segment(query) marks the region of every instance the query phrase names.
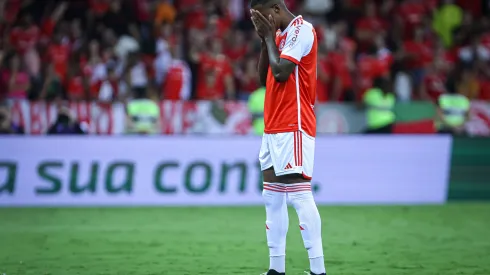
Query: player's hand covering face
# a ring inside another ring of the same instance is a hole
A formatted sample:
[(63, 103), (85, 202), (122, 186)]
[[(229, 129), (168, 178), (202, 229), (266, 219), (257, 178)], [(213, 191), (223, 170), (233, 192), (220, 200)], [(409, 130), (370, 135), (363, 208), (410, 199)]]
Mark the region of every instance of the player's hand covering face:
[(275, 24), (276, 26), (275, 21), (272, 15), (271, 16), (270, 14), (268, 19), (262, 14), (256, 10), (251, 9), (251, 19), (259, 36), (262, 38), (275, 35), (276, 31)]

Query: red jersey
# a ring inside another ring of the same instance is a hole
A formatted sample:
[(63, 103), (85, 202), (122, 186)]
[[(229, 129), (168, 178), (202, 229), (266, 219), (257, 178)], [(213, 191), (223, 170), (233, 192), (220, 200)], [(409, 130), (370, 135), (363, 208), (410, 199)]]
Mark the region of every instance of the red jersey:
[(424, 67), (428, 64), (432, 62), (432, 57), (433, 53), (429, 47), (425, 43), (421, 42), (411, 41), (405, 41), (403, 45), (406, 52), (412, 55), (412, 57), (407, 63), (408, 69), (419, 69)]
[(12, 30), (10, 34), (10, 41), (19, 54), (24, 54), (28, 50), (35, 47), (38, 41), (39, 37), (39, 30), (37, 26), (33, 25), (25, 29), (17, 27)]
[(163, 98), (167, 100), (185, 100), (189, 99), (190, 95), (191, 83), (191, 74), (189, 69), (186, 63), (182, 61), (178, 60), (173, 60), (168, 69), (164, 83), (162, 85), (162, 90)]
[(374, 56), (363, 56), (359, 59), (358, 64), (360, 76), (360, 86), (362, 94), (363, 92), (372, 87), (374, 79), (381, 76), (385, 73), (383, 64), (381, 60)]
[(309, 23), (303, 20), (302, 16), (297, 16), (281, 34), (278, 30), (276, 37), (276, 44), (279, 50), (281, 58), (289, 60), (297, 65), (295, 69), (286, 82), (280, 83), (275, 80), (270, 67), (269, 68), (266, 87), (266, 93), (264, 114), (265, 126), (265, 133), (269, 134), (301, 131), (313, 137), (316, 135), (316, 119), (314, 109), (314, 105), (316, 100), (317, 72), (317, 49), (318, 47), (316, 33), (313, 26)]
[[(225, 77), (232, 74), (233, 69), (230, 64), (228, 59), (223, 55), (219, 55), (215, 57), (204, 54), (200, 55), (200, 70), (198, 80), (198, 87), (197, 98), (200, 99), (217, 99), (215, 98), (223, 99), (225, 95), (226, 90), (225, 83)], [(210, 85), (207, 82), (207, 76), (209, 73), (213, 74), (215, 79), (213, 86), (214, 91), (211, 96), (207, 91), (212, 90), (203, 88)]]
[(352, 75), (351, 77), (351, 72), (348, 65), (348, 58), (345, 54), (336, 52), (331, 52), (329, 55), (330, 65), (331, 63), (332, 73), (334, 77), (336, 77), (340, 78), (342, 90), (347, 90), (352, 88), (353, 84)]
[(434, 74), (429, 74), (424, 77), (424, 84), (426, 88), (426, 90), (428, 94), (434, 102), (438, 102), (438, 97), (446, 92), (445, 84), (446, 78), (444, 74), (440, 73), (432, 73)]
[(384, 30), (386, 26), (385, 22), (381, 19), (376, 17), (372, 18), (366, 17), (358, 20), (356, 24), (356, 28), (359, 30), (375, 32), (379, 32)]
[[(317, 82), (317, 100), (322, 103), (328, 101), (329, 88), (331, 83), (332, 82), (323, 80), (318, 77)], [(330, 64), (328, 58), (328, 57), (319, 60), (318, 69), (322, 74), (328, 76), (330, 81), (330, 79), (331, 73)]]
[(68, 81), (66, 85), (66, 89), (68, 94), (68, 97), (73, 100), (85, 100), (85, 91), (84, 87), (83, 78), (82, 76), (75, 76), (68, 80)]
[(398, 10), (398, 14), (401, 18), (404, 25), (404, 34), (405, 38), (411, 38), (417, 26), (419, 26), (422, 24), (424, 15), (428, 14), (428, 8), (427, 5), (429, 4), (423, 1), (417, 2), (409, 2), (403, 3), (399, 6)]
[(68, 66), (68, 62), (70, 54), (70, 49), (68, 45), (60, 44), (53, 44), (49, 46), (48, 51), (49, 57), (49, 61), (53, 63), (55, 72), (56, 72), (63, 81), (65, 77), (67, 72)]

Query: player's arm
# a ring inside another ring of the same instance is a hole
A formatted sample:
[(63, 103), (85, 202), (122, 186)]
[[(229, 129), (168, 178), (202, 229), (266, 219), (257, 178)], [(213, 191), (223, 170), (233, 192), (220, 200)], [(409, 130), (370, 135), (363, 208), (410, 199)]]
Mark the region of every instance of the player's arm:
[(258, 69), (260, 82), (262, 86), (266, 86), (266, 82), (268, 73), (269, 63), (269, 57), (268, 55), (266, 42), (262, 39), (261, 47), (260, 60), (259, 58)]
[(275, 39), (272, 35), (265, 37), (265, 42), (267, 50), (269, 62), (273, 75), (276, 81), (281, 83), (287, 81), (289, 77), (293, 72), (296, 66), (296, 64), (291, 61), (287, 59), (281, 58), (279, 51), (276, 45)]
[(285, 82), (296, 66), (287, 60), (281, 60), (279, 52), (275, 43), (276, 25), (272, 15), (267, 19), (259, 12), (251, 9), (252, 21), (258, 34), (262, 39), (262, 46), (261, 57), (259, 63), (259, 71), (261, 83), (264, 85), (266, 82), (268, 72), (268, 68), (270, 65), (273, 76), (277, 82)]
[(288, 35), (281, 55), (276, 45), (275, 36), (276, 31), (274, 26), (276, 25), (273, 17), (271, 15), (267, 20), (261, 13), (254, 11), (252, 15), (253, 20), (259, 32), (262, 33), (267, 47), (269, 62), (275, 80), (279, 82), (286, 82), (290, 76), (294, 71), (296, 67), (300, 62), (302, 58), (308, 54), (311, 50), (314, 42), (314, 34), (311, 29), (304, 25), (298, 25)]

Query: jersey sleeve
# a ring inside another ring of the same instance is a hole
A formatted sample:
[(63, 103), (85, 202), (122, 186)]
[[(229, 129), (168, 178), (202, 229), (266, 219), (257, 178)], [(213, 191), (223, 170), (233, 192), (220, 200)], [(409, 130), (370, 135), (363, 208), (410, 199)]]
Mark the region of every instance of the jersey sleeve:
[(310, 53), (314, 43), (315, 37), (313, 30), (309, 26), (305, 25), (299, 25), (291, 29), (287, 36), (285, 45), (280, 57), (280, 58), (288, 60), (296, 64), (299, 64), (302, 58)]

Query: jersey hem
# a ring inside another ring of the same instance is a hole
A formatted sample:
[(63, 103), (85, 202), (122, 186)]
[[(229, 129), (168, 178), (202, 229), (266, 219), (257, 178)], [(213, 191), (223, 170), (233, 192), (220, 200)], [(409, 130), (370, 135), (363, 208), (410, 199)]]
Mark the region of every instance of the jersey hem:
[(270, 134), (287, 133), (299, 131), (299, 128), (297, 127), (293, 128), (280, 129), (272, 130), (264, 130), (264, 133), (269, 134)]
[(313, 135), (309, 133), (303, 129), (300, 130), (299, 128), (293, 128), (291, 129), (286, 129), (268, 130), (264, 130), (264, 133), (267, 134), (274, 134), (285, 133), (289, 133), (299, 131), (311, 138), (315, 139), (316, 138), (316, 134)]
[(303, 175), (304, 173), (303, 168), (301, 167), (297, 167), (295, 168), (290, 170), (284, 171), (275, 172), (275, 175), (278, 176), (282, 176), (292, 174), (298, 174)]
[(273, 167), (273, 165), (271, 165), (265, 168), (261, 167), (261, 170), (262, 172), (267, 170)]

